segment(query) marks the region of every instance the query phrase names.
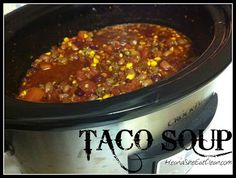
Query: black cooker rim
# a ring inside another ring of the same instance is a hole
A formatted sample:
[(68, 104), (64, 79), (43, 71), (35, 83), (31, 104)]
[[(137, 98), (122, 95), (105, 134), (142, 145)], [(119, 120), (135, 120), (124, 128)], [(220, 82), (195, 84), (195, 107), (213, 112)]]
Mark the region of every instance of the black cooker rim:
[[(189, 94), (200, 88), (210, 82), (226, 68), (231, 61), (231, 19), (227, 19), (227, 15), (225, 11), (231, 15), (231, 10), (230, 8), (226, 10), (223, 8), (212, 6), (208, 6), (215, 23), (214, 39), (206, 51), (191, 65), (184, 69), (176, 75), (151, 86), (129, 93), (117, 96), (101, 101), (93, 101), (82, 103), (55, 103), (51, 104), (47, 103), (34, 103), (18, 100), (5, 95), (5, 127), (8, 129), (46, 129), (58, 127), (70, 126), (74, 124), (88, 124), (102, 122), (117, 122), (128, 113), (139, 109), (143, 109), (155, 104), (156, 108), (157, 109)], [(196, 76), (205, 71), (205, 78), (198, 78), (196, 81), (189, 85), (192, 76)], [(211, 72), (207, 72), (207, 66), (213, 64), (213, 58), (214, 60), (214, 67)], [(173, 88), (177, 88), (177, 91), (170, 93)], [(227, 56), (223, 61), (221, 56)], [(24, 6), (20, 10), (24, 10)], [(29, 113), (30, 110), (31, 116)]]

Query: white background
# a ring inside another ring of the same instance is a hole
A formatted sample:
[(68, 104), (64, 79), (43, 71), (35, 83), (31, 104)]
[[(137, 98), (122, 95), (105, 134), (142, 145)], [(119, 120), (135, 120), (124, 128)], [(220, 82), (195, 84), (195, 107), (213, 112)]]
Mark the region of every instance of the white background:
[[(221, 75), (216, 79), (217, 81), (216, 91), (218, 94), (218, 108), (215, 115), (213, 120), (206, 131), (204, 137), (211, 138), (210, 129), (223, 129), (228, 130), (232, 132), (232, 117), (233, 119), (232, 112), (232, 105), (233, 99), (232, 83), (233, 69), (231, 63)], [(188, 174), (232, 174), (232, 165), (227, 166), (223, 166), (215, 165), (217, 166), (207, 165), (202, 166), (193, 166), (190, 170), (186, 171), (184, 167), (178, 166), (173, 167), (169, 166), (165, 171), (165, 167), (161, 173), (167, 174), (165, 173), (172, 173), (170, 174), (178, 173), (182, 173), (186, 172)], [(10, 155), (5, 155), (5, 173), (19, 173), (19, 168), (18, 170), (17, 164), (13, 157), (8, 156)], [(9, 12), (25, 4), (4, 4), (4, 15)], [(230, 155), (210, 159), (215, 161), (220, 160), (232, 160), (232, 154), (228, 154)], [(232, 145), (233, 145), (231, 140), (223, 145), (226, 151), (233, 151)], [(197, 159), (204, 159), (194, 154), (193, 154), (188, 158), (192, 160)], [(175, 160), (179, 159), (177, 155), (171, 160)], [(183, 155), (183, 153), (179, 153)], [(162, 164), (162, 166), (166, 166)]]

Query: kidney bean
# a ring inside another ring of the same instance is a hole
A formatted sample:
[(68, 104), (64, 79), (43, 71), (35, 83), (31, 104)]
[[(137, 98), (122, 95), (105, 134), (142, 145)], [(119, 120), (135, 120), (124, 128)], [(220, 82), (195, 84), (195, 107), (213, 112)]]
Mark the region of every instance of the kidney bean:
[(103, 82), (104, 81), (104, 77), (100, 74), (98, 74), (93, 77), (93, 81), (95, 81), (97, 83)]
[(85, 93), (81, 88), (77, 87), (77, 88), (74, 93), (75, 93), (75, 95), (79, 96), (83, 96)]

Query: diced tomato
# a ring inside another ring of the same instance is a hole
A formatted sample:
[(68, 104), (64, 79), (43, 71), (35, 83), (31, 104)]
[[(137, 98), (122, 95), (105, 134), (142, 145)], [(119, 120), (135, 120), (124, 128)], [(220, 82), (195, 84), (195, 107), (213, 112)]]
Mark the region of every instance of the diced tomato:
[(149, 50), (149, 49), (145, 47), (146, 48), (142, 48), (140, 51), (140, 54), (141, 58), (147, 58)]
[(44, 62), (41, 62), (39, 66), (42, 70), (48, 70), (52, 68), (52, 65), (48, 63)]
[(81, 70), (79, 70), (76, 72), (76, 76), (78, 81), (82, 81), (87, 79), (86, 72)]
[(121, 47), (121, 45), (119, 41), (115, 41), (114, 44), (114, 48), (116, 49), (120, 49)]
[(83, 40), (85, 40), (88, 36), (87, 31), (81, 31), (79, 32), (78, 33), (78, 39)]
[(132, 90), (136, 90), (136, 89), (140, 88), (141, 84), (139, 83), (141, 82), (136, 79), (135, 79), (131, 81), (132, 82), (128, 84), (132, 86)]
[(163, 60), (160, 64), (160, 67), (164, 69), (164, 70), (168, 70), (172, 69), (172, 67), (167, 61)]
[(112, 53), (113, 49), (111, 45), (107, 45), (104, 50), (106, 52), (110, 54)]
[(95, 67), (91, 67), (88, 73), (90, 77), (93, 77), (97, 75), (98, 73), (98, 72)]
[(120, 90), (118, 86), (115, 87), (111, 89), (111, 93), (115, 96), (120, 94), (121, 91)]
[(125, 72), (119, 72), (118, 76), (119, 74), (119, 80), (122, 81), (126, 80), (126, 77)]
[(123, 92), (130, 92), (135, 90), (139, 88), (140, 88), (141, 85), (139, 81), (135, 79), (133, 80), (129, 83), (126, 84), (122, 86), (121, 85), (119, 89)]
[(35, 102), (40, 102), (42, 99), (44, 95), (45, 94), (43, 90), (37, 87), (33, 87), (29, 89), (28, 90), (26, 96), (24, 98), (25, 100)]

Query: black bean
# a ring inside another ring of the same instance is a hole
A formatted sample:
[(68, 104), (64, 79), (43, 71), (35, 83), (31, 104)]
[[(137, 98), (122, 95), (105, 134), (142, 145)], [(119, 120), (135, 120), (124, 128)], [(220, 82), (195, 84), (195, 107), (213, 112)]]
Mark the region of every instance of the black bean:
[(161, 80), (161, 77), (158, 75), (155, 75), (151, 76), (151, 78), (153, 82), (157, 82)]
[(125, 79), (125, 83), (131, 83), (132, 81), (133, 80), (127, 79)]
[(85, 93), (82, 89), (78, 87), (75, 91), (75, 93), (74, 91), (75, 95), (79, 96), (83, 96)]
[(97, 45), (92, 45), (94, 44), (90, 45), (90, 48), (94, 50), (98, 50), (99, 49)]

